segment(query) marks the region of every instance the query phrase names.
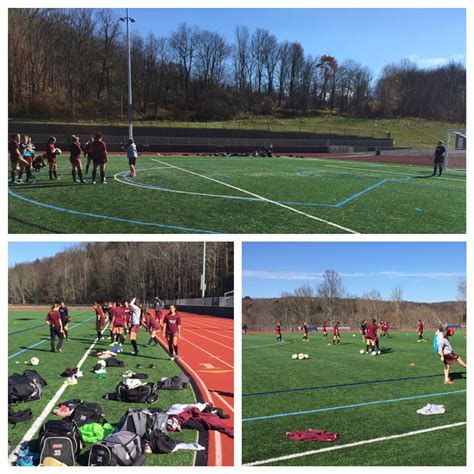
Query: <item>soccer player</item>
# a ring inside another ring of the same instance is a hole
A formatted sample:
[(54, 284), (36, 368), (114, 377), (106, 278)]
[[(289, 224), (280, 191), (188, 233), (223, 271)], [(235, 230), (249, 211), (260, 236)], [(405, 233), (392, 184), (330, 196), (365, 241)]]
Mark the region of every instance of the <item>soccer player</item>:
[(282, 340), (281, 328), (281, 324), (282, 323), (278, 322), (275, 327), (276, 337), (276, 341), (281, 342)]
[(443, 141), (439, 140), (433, 156), (434, 168), (432, 176), (436, 176), (437, 167), (439, 169), (439, 173), (438, 177), (442, 175), (442, 171), (445, 158), (445, 152), (446, 152)]
[(462, 367), (467, 369), (467, 365), (453, 350), (450, 342), (449, 337), (453, 336), (455, 332), (453, 328), (447, 328), (444, 332), (440, 344), (438, 344), (438, 353), (442, 362), (444, 363), (444, 384), (448, 384), (450, 385), (454, 383), (449, 376), (450, 368), (453, 363), (456, 362)]
[(150, 338), (147, 344), (145, 344), (145, 347), (150, 347), (153, 342), (158, 346), (158, 334), (161, 329), (161, 312), (157, 313), (155, 310), (154, 314), (147, 312), (145, 316), (145, 323), (147, 331), (150, 335)]
[(112, 342), (109, 346), (114, 346), (117, 342), (121, 346), (124, 342), (124, 327), (126, 319), (125, 306), (126, 302), (124, 301), (121, 305), (116, 307), (113, 313), (113, 317), (112, 321), (113, 327), (113, 333)]
[(53, 135), (48, 140), (47, 146), (46, 147), (46, 151), (45, 155), (49, 165), (49, 176), (50, 180), (53, 180), (53, 176), (55, 180), (60, 180), (57, 174), (57, 157), (60, 153), (60, 149), (55, 147), (56, 139)]
[(101, 181), (103, 185), (107, 183), (105, 175), (105, 171), (108, 158), (107, 151), (106, 143), (103, 141), (101, 133), (96, 133), (95, 138), (92, 144), (93, 165), (92, 178), (92, 184), (96, 184), (97, 167), (99, 168)]
[(113, 321), (117, 307), (117, 303), (116, 302), (112, 302), (109, 309), (108, 313), (109, 321), (109, 338), (112, 342), (114, 338), (113, 327)]
[(137, 356), (139, 353), (136, 340), (138, 332), (139, 332), (142, 321), (141, 314), (142, 316), (142, 311), (141, 307), (136, 304), (136, 296), (129, 302), (129, 308), (131, 312), (130, 321), (130, 341), (134, 351), (130, 354)]
[(64, 335), (66, 339), (66, 341), (70, 341), (69, 337), (68, 326), (71, 321), (71, 317), (69, 316), (68, 309), (64, 302), (65, 301), (61, 302), (58, 310), (60, 312)]
[(92, 136), (90, 136), (84, 148), (84, 158), (87, 158), (86, 170), (85, 174), (87, 175), (89, 171), (90, 163), (93, 162), (93, 150), (92, 146), (94, 139)]
[[(128, 302), (126, 301), (125, 300), (123, 304), (124, 308), (125, 315), (124, 330), (124, 335), (128, 335), (130, 331), (131, 321), (131, 315), (132, 311)], [(126, 340), (122, 341), (125, 342), (125, 341)]]
[[(64, 339), (63, 324), (62, 326), (61, 315), (59, 311), (59, 304), (53, 304), (45, 319), (45, 323), (50, 327), (50, 336), (51, 352), (62, 352), (62, 347)], [(55, 344), (56, 336), (59, 340), (56, 348)]]
[(9, 149), (11, 168), (11, 184), (21, 184), (21, 180), (16, 181), (16, 174), (18, 167), (22, 165), (26, 167), (28, 164), (26, 160), (22, 156), (20, 149), (20, 134), (16, 133), (11, 135), (11, 140), (9, 143)]
[(35, 178), (32, 179), (31, 173), (35, 156), (35, 148), (32, 143), (31, 138), (25, 135), (23, 143), (20, 146), (20, 151), (24, 160), (27, 164), (20, 164), (19, 178), (20, 182), (22, 180), (22, 176), (24, 169), (26, 172), (26, 183), (36, 184), (34, 183), (36, 182)]
[(96, 302), (95, 302), (93, 306), (96, 314), (96, 324), (97, 340), (100, 341), (102, 337), (102, 330), (105, 324), (106, 320), (105, 314), (101, 306)]
[(130, 169), (130, 177), (135, 177), (136, 175), (136, 170), (135, 168), (136, 164), (136, 160), (138, 156), (137, 149), (136, 145), (133, 139), (134, 138), (130, 138), (128, 144), (127, 151), (127, 155), (129, 163)]
[(247, 332), (248, 328), (246, 324), (244, 323), (242, 323), (242, 331), (243, 335), (247, 335)]
[(417, 342), (422, 342), (424, 339), (424, 335), (423, 337), (424, 331), (424, 324), (422, 320), (418, 320), (418, 328), (417, 330), (418, 334), (418, 338)]
[[(80, 143), (80, 139), (76, 135), (72, 135), (71, 139), (70, 152), (70, 162), (72, 166), (72, 177), (74, 182), (85, 183), (83, 179), (82, 170), (82, 163), (81, 159), (82, 149)], [(76, 173), (79, 178), (79, 181), (77, 180)]]
[(378, 353), (382, 352), (380, 350), (378, 338), (378, 326), (375, 319), (372, 319), (372, 322), (367, 324), (366, 333), (366, 353), (373, 352)]
[(308, 337), (308, 333), (309, 331), (308, 326), (306, 322), (304, 322), (303, 327), (303, 341), (309, 341)]
[(178, 344), (178, 340), (180, 333), (181, 320), (179, 315), (174, 305), (170, 305), (169, 311), (165, 316), (163, 322), (162, 334), (166, 339), (168, 343), (168, 347), (171, 360), (179, 360)]
[(325, 320), (323, 323), (323, 338), (326, 339), (328, 334), (327, 327), (327, 323)]
[(337, 340), (337, 344), (339, 344), (341, 339), (340, 335), (339, 326), (340, 328), (340, 323), (338, 320), (335, 325), (333, 327), (333, 340), (332, 344), (334, 345), (336, 342)]
[(364, 320), (361, 325), (360, 330), (360, 332), (362, 336), (362, 341), (365, 342), (366, 342), (366, 336), (367, 324), (368, 324), (367, 320)]
[(155, 315), (157, 315), (160, 320), (161, 318), (161, 317), (163, 309), (163, 301), (157, 296), (156, 295), (154, 303), (154, 307)]

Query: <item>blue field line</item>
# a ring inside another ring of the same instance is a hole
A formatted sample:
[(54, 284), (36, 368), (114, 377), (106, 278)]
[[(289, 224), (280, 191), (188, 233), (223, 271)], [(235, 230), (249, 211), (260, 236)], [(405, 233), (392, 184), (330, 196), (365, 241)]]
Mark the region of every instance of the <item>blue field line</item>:
[(375, 405), (404, 401), (427, 398), (441, 396), (446, 396), (456, 394), (466, 393), (466, 389), (447, 392), (443, 392), (400, 398), (361, 403), (357, 404), (347, 405), (310, 410), (277, 414), (250, 418), (246, 418), (242, 419), (242, 422), (265, 420), (266, 419), (274, 419), (284, 417), (295, 416), (314, 413), (333, 411)]
[(443, 377), (443, 374), (437, 374), (433, 375), (429, 375), (408, 377), (402, 378), (390, 379), (386, 379), (370, 381), (365, 381), (349, 383), (329, 385), (324, 386), (312, 387), (289, 389), (279, 390), (275, 391), (259, 392), (244, 394), (242, 394), (242, 397), (264, 396), (271, 395), (275, 395), (279, 394), (288, 393), (308, 391), (313, 391), (338, 388), (347, 387), (353, 387), (365, 385), (369, 385), (385, 383), (391, 383), (405, 381), (409, 381), (432, 378)]
[(383, 179), (377, 183), (359, 192), (340, 202), (333, 206), (337, 208), (341, 207), (346, 204), (371, 191), (384, 184), (388, 181), (387, 179)]
[[(8, 356), (8, 360), (12, 359), (23, 353), (27, 352), (27, 351), (40, 345), (51, 340), (48, 338), (40, 341), (39, 342), (32, 345), (15, 353)], [(71, 330), (97, 317), (95, 315), (86, 320), (71, 326), (70, 330)]]
[(109, 216), (101, 215), (78, 211), (67, 209), (33, 200), (20, 195), (14, 192), (9, 189), (8, 193), (14, 197), (29, 203), (61, 212), (88, 217), (110, 220), (138, 225), (149, 226), (172, 230), (177, 230), (189, 232), (215, 234), (219, 234), (222, 232), (219, 232), (201, 229), (196, 229), (184, 227), (161, 224), (138, 221), (128, 219)]

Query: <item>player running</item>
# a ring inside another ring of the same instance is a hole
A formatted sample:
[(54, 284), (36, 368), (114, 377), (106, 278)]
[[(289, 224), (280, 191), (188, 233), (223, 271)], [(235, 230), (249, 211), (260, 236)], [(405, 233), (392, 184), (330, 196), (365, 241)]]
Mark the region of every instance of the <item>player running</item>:
[(423, 342), (424, 340), (424, 324), (422, 320), (418, 320), (418, 329), (417, 327), (418, 338), (417, 342)]
[(303, 338), (302, 340), (307, 342), (308, 340), (309, 342), (308, 335), (309, 329), (307, 324), (308, 323), (304, 322), (303, 327)]
[[(70, 153), (70, 162), (72, 166), (72, 174), (73, 182), (78, 183), (76, 182), (84, 183), (82, 172), (82, 163), (81, 158), (82, 150), (79, 137), (73, 134), (71, 138)], [(77, 177), (80, 177), (78, 182)]]
[(168, 343), (168, 348), (171, 361), (179, 360), (178, 344), (178, 340), (180, 333), (181, 320), (179, 315), (174, 305), (170, 305), (168, 313), (164, 316), (163, 323), (162, 334), (166, 339)]
[(96, 329), (97, 337), (98, 341), (100, 341), (102, 337), (102, 330), (105, 325), (106, 321), (106, 317), (104, 312), (101, 306), (96, 302), (95, 302), (93, 306), (96, 314)]
[[(62, 346), (64, 341), (64, 337), (63, 326), (61, 319), (61, 315), (59, 311), (59, 304), (53, 304), (45, 319), (45, 323), (50, 327), (50, 336), (51, 352), (62, 352)], [(59, 340), (57, 346), (55, 344), (56, 336)]]
[(437, 167), (439, 169), (439, 173), (438, 176), (442, 176), (442, 171), (445, 158), (445, 154), (446, 152), (443, 141), (439, 140), (433, 156), (434, 168), (432, 176), (436, 176)]
[(71, 321), (71, 317), (69, 315), (68, 309), (64, 302), (60, 302), (59, 310), (61, 317), (63, 327), (63, 331), (66, 339), (66, 341), (70, 341), (69, 336), (68, 327)]
[(444, 363), (444, 384), (448, 384), (450, 385), (454, 383), (449, 377), (450, 369), (451, 365), (456, 362), (462, 367), (467, 369), (467, 365), (453, 350), (450, 342), (449, 337), (453, 336), (455, 332), (453, 328), (448, 328), (442, 333), (443, 335), (441, 341), (438, 345), (438, 353), (442, 362)]
[(108, 159), (106, 143), (103, 141), (101, 133), (96, 133), (95, 138), (92, 144), (93, 169), (92, 174), (92, 184), (96, 184), (97, 167), (99, 168), (101, 180), (102, 184), (106, 184), (105, 170)]
[(280, 342), (282, 341), (281, 324), (282, 323), (278, 322), (275, 327), (276, 337), (276, 341)]
[(338, 320), (335, 325), (333, 327), (333, 339), (332, 343), (334, 346), (337, 340), (337, 344), (339, 344), (341, 340), (339, 326), (340, 328), (340, 323)]

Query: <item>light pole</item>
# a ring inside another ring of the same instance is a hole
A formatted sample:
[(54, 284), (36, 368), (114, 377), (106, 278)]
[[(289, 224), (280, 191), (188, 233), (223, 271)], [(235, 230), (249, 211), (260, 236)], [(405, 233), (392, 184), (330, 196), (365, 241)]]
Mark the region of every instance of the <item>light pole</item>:
[(120, 18), (120, 21), (126, 22), (127, 47), (128, 57), (128, 118), (129, 138), (133, 138), (133, 117), (132, 94), (132, 88), (131, 65), (130, 38), (130, 34), (129, 23), (133, 23), (136, 21), (129, 16), (129, 12), (127, 7), (125, 17)]
[(206, 285), (205, 281), (206, 275), (206, 242), (203, 242), (203, 258), (202, 263), (201, 284), (201, 297), (203, 298), (205, 297), (206, 289)]

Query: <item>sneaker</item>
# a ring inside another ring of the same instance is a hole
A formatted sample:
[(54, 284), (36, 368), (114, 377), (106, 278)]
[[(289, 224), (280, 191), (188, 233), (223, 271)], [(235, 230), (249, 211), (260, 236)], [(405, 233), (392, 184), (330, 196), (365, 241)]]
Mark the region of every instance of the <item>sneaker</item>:
[(55, 180), (59, 181), (62, 179), (60, 177), (56, 177)]
[(61, 348), (57, 348), (57, 352), (61, 353), (62, 351), (62, 349)]
[(176, 361), (178, 361), (180, 357), (178, 356), (180, 355), (176, 355), (175, 358)]
[(107, 180), (105, 178), (102, 182), (102, 184), (107, 184)]
[(170, 360), (173, 361), (175, 360), (175, 357), (170, 357)]
[(145, 443), (143, 450), (144, 453), (147, 454), (151, 454), (153, 452), (149, 444), (147, 443)]
[(151, 369), (156, 369), (155, 365), (153, 363), (149, 365), (148, 368)]
[(149, 348), (150, 346), (150, 344), (146, 344), (143, 346)]
[(122, 373), (122, 377), (130, 378), (135, 374), (132, 371), (128, 370)]
[(78, 382), (75, 376), (70, 376), (72, 377), (68, 377), (66, 383), (68, 385), (76, 385)]
[(136, 368), (141, 369), (142, 368), (142, 364), (136, 364)]
[(444, 384), (451, 385), (455, 383), (451, 380), (447, 380), (449, 381), (444, 381)]
[(76, 374), (76, 377), (82, 377), (83, 375), (82, 371), (80, 370), (78, 370)]
[(101, 367), (101, 368), (94, 371), (94, 373), (99, 374), (103, 374), (107, 373), (106, 370), (106, 368), (105, 367)]

